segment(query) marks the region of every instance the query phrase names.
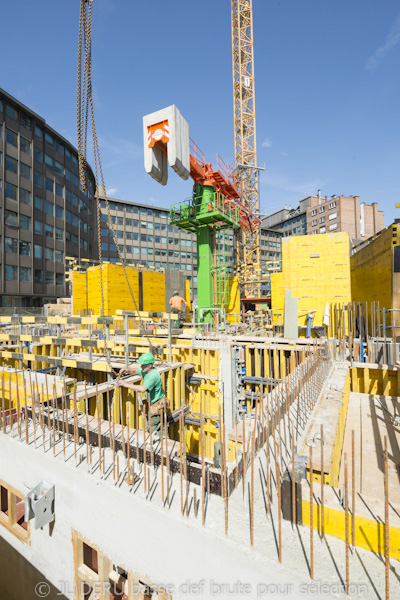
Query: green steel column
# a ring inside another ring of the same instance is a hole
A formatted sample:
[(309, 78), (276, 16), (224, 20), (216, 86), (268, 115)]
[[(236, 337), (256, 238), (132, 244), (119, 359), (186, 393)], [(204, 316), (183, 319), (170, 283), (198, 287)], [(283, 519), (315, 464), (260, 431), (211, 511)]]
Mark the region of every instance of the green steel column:
[[(214, 267), (213, 260), (213, 231), (211, 227), (205, 225), (199, 227), (197, 231), (197, 275), (198, 279), (197, 286), (198, 303), (199, 315), (201, 308), (209, 308), (214, 306), (214, 288), (213, 271)], [(195, 191), (197, 197), (196, 206), (196, 212), (206, 211), (208, 202), (213, 202), (214, 196), (214, 189), (212, 186), (199, 186), (197, 183)], [(210, 322), (212, 319), (212, 313), (207, 313), (202, 318), (203, 322)], [(199, 193), (201, 187), (201, 195)]]

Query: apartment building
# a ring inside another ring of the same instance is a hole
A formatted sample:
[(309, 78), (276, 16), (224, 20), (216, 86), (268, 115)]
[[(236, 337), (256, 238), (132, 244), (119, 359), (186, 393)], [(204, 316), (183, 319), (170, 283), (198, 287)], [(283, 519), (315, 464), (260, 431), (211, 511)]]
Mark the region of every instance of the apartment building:
[(359, 196), (341, 196), (323, 197), (319, 191), (317, 196), (309, 196), (301, 200), (297, 208), (286, 207), (266, 217), (263, 221), (262, 227), (282, 232), (283, 237), (339, 231), (349, 232), (350, 238), (360, 240), (366, 239), (384, 228), (384, 213), (378, 209), (377, 202), (370, 205), (360, 202)]
[(310, 204), (307, 208), (307, 234), (327, 233), (339, 231), (344, 231), (349, 233), (351, 239), (361, 240), (366, 239), (384, 229), (384, 215), (383, 211), (379, 211), (376, 203), (369, 205), (360, 202), (359, 196), (352, 196), (348, 197), (342, 196), (323, 197), (319, 196), (310, 196)]

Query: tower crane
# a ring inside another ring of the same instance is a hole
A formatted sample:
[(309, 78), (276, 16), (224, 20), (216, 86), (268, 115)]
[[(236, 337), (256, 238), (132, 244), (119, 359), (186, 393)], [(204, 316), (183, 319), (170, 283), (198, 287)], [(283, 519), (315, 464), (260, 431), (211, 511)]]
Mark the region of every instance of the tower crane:
[[(235, 162), (235, 172), (237, 185), (240, 190), (242, 203), (253, 215), (260, 216), (259, 191), (259, 171), (263, 169), (257, 165), (254, 66), (252, 0), (231, 0), (232, 50), (233, 72), (234, 132)], [(237, 261), (242, 303), (246, 304), (258, 301), (262, 298), (262, 278), (259, 249), (259, 226), (249, 228), (236, 229)]]

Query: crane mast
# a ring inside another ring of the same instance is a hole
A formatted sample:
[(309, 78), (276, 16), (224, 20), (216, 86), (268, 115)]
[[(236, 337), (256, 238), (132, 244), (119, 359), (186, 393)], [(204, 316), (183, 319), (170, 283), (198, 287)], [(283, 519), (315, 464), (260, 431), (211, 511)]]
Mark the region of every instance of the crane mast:
[[(231, 0), (232, 46), (233, 74), (234, 124), (235, 168), (238, 187), (241, 191), (241, 201), (251, 213), (258, 216), (260, 212), (259, 200), (257, 156), (256, 149), (256, 129), (255, 104), (253, 35), (252, 0)], [(259, 249), (259, 228), (255, 227), (247, 230), (239, 229), (236, 236), (238, 273), (241, 286), (241, 298), (243, 302), (261, 298), (261, 275)]]

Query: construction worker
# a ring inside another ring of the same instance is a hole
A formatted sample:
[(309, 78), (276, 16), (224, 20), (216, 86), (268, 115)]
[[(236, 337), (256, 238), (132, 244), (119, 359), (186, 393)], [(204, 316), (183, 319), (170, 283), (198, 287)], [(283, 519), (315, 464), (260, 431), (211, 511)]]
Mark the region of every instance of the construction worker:
[(138, 374), (143, 377), (143, 385), (134, 385), (123, 381), (119, 381), (119, 385), (138, 392), (147, 394), (148, 406), (147, 414), (148, 416), (148, 421), (146, 424), (146, 430), (152, 433), (160, 432), (161, 426), (161, 412), (169, 408), (169, 402), (165, 395), (162, 385), (161, 377), (154, 365), (154, 355), (147, 351), (138, 358), (137, 365), (133, 365), (128, 368), (121, 368), (120, 375), (127, 375)]
[(177, 329), (180, 325), (180, 318), (183, 304), (185, 308), (187, 304), (183, 298), (179, 296), (179, 292), (174, 290), (173, 295), (169, 301), (171, 308), (171, 313), (179, 315), (178, 319), (171, 320), (171, 327)]

